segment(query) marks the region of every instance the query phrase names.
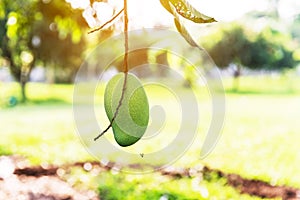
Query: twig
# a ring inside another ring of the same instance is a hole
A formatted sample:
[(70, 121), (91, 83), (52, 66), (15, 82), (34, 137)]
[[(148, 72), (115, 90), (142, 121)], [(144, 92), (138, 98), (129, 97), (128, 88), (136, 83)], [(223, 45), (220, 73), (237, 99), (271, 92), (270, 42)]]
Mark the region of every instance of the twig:
[(128, 72), (128, 54), (129, 48), (128, 31), (128, 25), (129, 21), (128, 19), (128, 15), (127, 0), (124, 0), (124, 30), (125, 42), (124, 46), (125, 44), (125, 48), (124, 63), (124, 70), (125, 76)]
[(119, 12), (108, 21), (101, 26), (88, 32), (88, 34), (90, 34), (94, 32), (98, 31), (102, 29), (108, 24), (114, 21), (124, 10), (124, 8), (122, 8)]
[(97, 136), (94, 140), (95, 141), (97, 140), (102, 136), (110, 129), (118, 114), (120, 108), (122, 104), (125, 94), (127, 82), (128, 72), (128, 55), (129, 49), (128, 30), (128, 13), (127, 4), (127, 0), (124, 0), (124, 9), (123, 7), (124, 13), (124, 31), (125, 41), (124, 45), (125, 47), (124, 64), (124, 74), (125, 74), (122, 91), (121, 97), (113, 117), (108, 127)]
[(125, 94), (126, 87), (127, 83), (127, 73), (125, 73), (124, 81), (122, 91), (121, 97), (119, 101), (119, 103), (117, 107), (113, 117), (108, 127), (103, 131), (95, 138), (94, 139), (95, 142), (97, 140), (106, 133), (112, 126), (112, 125), (116, 118), (118, 114), (120, 108), (122, 104)]

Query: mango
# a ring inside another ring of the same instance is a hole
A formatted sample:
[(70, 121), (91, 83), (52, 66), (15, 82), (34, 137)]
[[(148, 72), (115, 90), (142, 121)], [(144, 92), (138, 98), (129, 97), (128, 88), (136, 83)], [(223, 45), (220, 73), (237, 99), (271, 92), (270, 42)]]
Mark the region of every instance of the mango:
[[(126, 86), (122, 103), (112, 124), (113, 133), (116, 141), (120, 146), (124, 147), (132, 145), (142, 138), (147, 128), (149, 120), (149, 105), (147, 96), (145, 91), (139, 79), (134, 75), (128, 72), (127, 77)], [(125, 73), (121, 72), (114, 76), (107, 84), (104, 95), (104, 104), (106, 113), (109, 120), (111, 122), (115, 114), (121, 98), (124, 83)]]

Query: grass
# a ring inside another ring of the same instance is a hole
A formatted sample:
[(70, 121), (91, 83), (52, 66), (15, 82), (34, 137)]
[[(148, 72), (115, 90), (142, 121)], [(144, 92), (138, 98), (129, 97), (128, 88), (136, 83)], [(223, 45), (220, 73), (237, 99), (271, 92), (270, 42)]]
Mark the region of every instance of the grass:
[(99, 177), (100, 181), (99, 188), (100, 197), (107, 200), (120, 199), (126, 199), (130, 200), (137, 199), (149, 200), (156, 199), (196, 199), (202, 200), (209, 199), (216, 199), (220, 200), (231, 199), (235, 199), (254, 200), (260, 198), (251, 197), (247, 195), (242, 195), (232, 188), (225, 185), (226, 181), (222, 179), (211, 181), (202, 180), (197, 178), (192, 178), (172, 179), (158, 174), (140, 175), (141, 176), (133, 175), (126, 175), (126, 176), (118, 174), (104, 173)]
[(246, 77), (241, 80), (241, 92), (235, 93), (227, 93), (227, 116), (222, 137), (213, 153), (203, 161), (212, 167), (221, 169), (226, 171), (240, 174), (245, 177), (264, 180), (276, 185), (286, 184), (291, 186), (300, 187), (300, 172), (298, 166), (300, 163), (300, 157), (297, 153), (299, 150), (298, 142), (300, 138), (300, 123), (299, 125), (300, 114), (299, 93), (300, 95), (299, 79), (294, 78), (280, 77)]
[(74, 123), (72, 117), (72, 111), (70, 106), (53, 104), (55, 105), (34, 105), (18, 106), (14, 108), (4, 109), (0, 112), (1, 124), (2, 122), (1, 131), (1, 137), (0, 146), (10, 152), (20, 154), (26, 156), (34, 163), (38, 164), (44, 162), (48, 162), (58, 164), (85, 159), (88, 155), (83, 148), (75, 134)]
[(300, 117), (300, 108), (299, 101), (297, 96), (288, 96), (284, 97), (272, 96), (265, 96), (261, 97), (257, 96), (232, 96), (228, 101), (227, 117), (222, 137), (213, 153), (203, 161), (215, 168), (219, 168), (226, 171), (241, 174), (245, 177), (261, 179), (276, 184), (285, 184), (300, 187), (299, 176), (300, 172), (298, 166), (300, 163), (300, 158), (297, 152), (299, 148), (298, 142), (300, 138), (299, 132), (300, 128), (298, 121)]
[(76, 187), (81, 188), (86, 188), (97, 190), (101, 199), (108, 200), (124, 199), (129, 200), (133, 199), (150, 200), (156, 199), (159, 200), (169, 199), (200, 200), (205, 200), (209, 199), (216, 200), (241, 199), (246, 200), (258, 200), (261, 198), (249, 196), (245, 194), (241, 194), (233, 188), (226, 185), (226, 180), (221, 178), (213, 178), (210, 180), (198, 177), (177, 179), (162, 175), (158, 173), (145, 174), (141, 175), (135, 175), (123, 173), (119, 173), (115, 171), (103, 171), (98, 175), (93, 175), (93, 171), (87, 172), (78, 168), (73, 168), (70, 173), (71, 174), (61, 177)]
[[(295, 77), (273, 77), (243, 77), (240, 81), (240, 87), (237, 93), (231, 90), (232, 79), (224, 79), (226, 94), (226, 119), (222, 136), (213, 152), (203, 160), (198, 160), (204, 135), (199, 134), (190, 149), (173, 165), (188, 167), (196, 165), (200, 162), (209, 166), (225, 171), (239, 174), (247, 178), (264, 180), (276, 185), (282, 184), (300, 187), (300, 171), (297, 167), (300, 163), (300, 157), (298, 153), (300, 136), (299, 132), (300, 106), (299, 100), (300, 92), (300, 79)], [(19, 89), (17, 84), (0, 84), (1, 107), (0, 114), (1, 131), (0, 154), (20, 154), (29, 158), (33, 163), (38, 164), (45, 162), (56, 164), (94, 159), (83, 147), (77, 135), (72, 109), (72, 103), (73, 85), (58, 85), (28, 84), (28, 96), (31, 101), (27, 104), (14, 107), (6, 107), (6, 100), (11, 96), (15, 96), (19, 99)], [(119, 199), (120, 195), (127, 195), (125, 199), (129, 199), (133, 194), (138, 196), (142, 199), (158, 199), (165, 195), (179, 199), (193, 198), (198, 199), (205, 199), (205, 195), (201, 197), (198, 193), (209, 194), (208, 199), (256, 199), (245, 195), (243, 197), (230, 187), (225, 186), (223, 180), (207, 181), (201, 181), (201, 187), (206, 189), (193, 189), (193, 180), (188, 179), (178, 180), (169, 180), (157, 174), (137, 176), (123, 174), (113, 175), (108, 172), (100, 175), (97, 179), (98, 189), (105, 199)], [(152, 90), (149, 95), (154, 99), (152, 103), (164, 103), (168, 112), (175, 112), (173, 103), (162, 101), (161, 91), (158, 95), (156, 90)], [(210, 115), (201, 118), (202, 124), (198, 130), (204, 134), (210, 123)], [(201, 112), (208, 113), (210, 104), (207, 97), (199, 97), (202, 103)], [(155, 151), (149, 142), (148, 148), (139, 146), (128, 150), (133, 152), (140, 148), (150, 152)], [(102, 104), (101, 99), (103, 93), (103, 87), (101, 86), (98, 92), (97, 99), (99, 110)], [(171, 137), (172, 128), (172, 124), (177, 122), (177, 118), (171, 117), (167, 137)], [(154, 144), (163, 146), (169, 143), (163, 136)], [(98, 114), (97, 118), (107, 123), (102, 107)], [(186, 189), (178, 190), (181, 186)], [(157, 188), (157, 182), (161, 184)]]
[(271, 95), (278, 96), (295, 95), (299, 95), (300, 87), (300, 79), (296, 77), (291, 74), (290, 75), (283, 75), (255, 76), (256, 77), (248, 76), (242, 77), (239, 83), (239, 87), (237, 92), (232, 88), (233, 82), (232, 78), (223, 78), (223, 82), (225, 86), (227, 94), (238, 95), (265, 95), (269, 96)]

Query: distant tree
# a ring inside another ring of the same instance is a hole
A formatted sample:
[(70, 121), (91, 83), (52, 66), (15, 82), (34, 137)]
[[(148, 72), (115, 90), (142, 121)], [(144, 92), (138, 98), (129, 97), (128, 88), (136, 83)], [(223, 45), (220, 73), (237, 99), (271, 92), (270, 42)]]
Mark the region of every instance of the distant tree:
[(298, 44), (300, 43), (300, 13), (294, 20), (290, 27), (290, 30), (293, 38), (297, 40)]
[[(255, 70), (259, 70), (263, 69), (268, 70), (282, 70), (288, 68), (293, 68), (296, 64), (293, 58), (293, 52), (284, 45), (289, 42), (290, 39), (285, 37), (278, 31), (268, 28), (258, 34), (247, 35), (243, 27), (235, 25), (229, 28), (221, 29), (217, 36), (209, 36), (211, 37), (205, 40), (210, 40), (210, 44), (206, 46), (209, 53), (218, 67), (221, 68), (226, 68), (232, 63), (236, 65), (233, 76), (234, 76), (233, 90), (238, 90), (239, 81), (238, 78), (241, 74), (241, 68), (243, 67)], [(219, 38), (214, 44), (214, 38)]]
[(251, 42), (248, 47), (248, 54), (245, 58), (243, 62), (244, 66), (251, 69), (256, 69), (275, 70), (280, 71), (288, 68), (292, 68), (296, 66), (297, 62), (293, 58), (293, 50), (288, 48), (286, 45), (292, 38), (287, 38), (278, 31), (268, 28), (257, 35), (254, 41)]
[(53, 81), (60, 84), (61, 82), (68, 83), (72, 82), (76, 72), (82, 61), (82, 55), (86, 46), (86, 42), (84, 38), (84, 32), (88, 26), (82, 16), (81, 11), (72, 9), (69, 4), (64, 1), (57, 0), (53, 0), (48, 3), (44, 3), (43, 1), (38, 2), (37, 9), (42, 15), (43, 21), (37, 21), (34, 26), (34, 36), (39, 42), (34, 47), (38, 61), (41, 61), (44, 66), (50, 67), (54, 70)]
[(24, 1), (18, 0), (13, 1), (7, 0), (2, 0), (0, 3), (0, 40), (1, 56), (9, 61), (10, 70), (16, 81), (20, 82), (22, 95), (22, 102), (26, 101), (26, 84), (28, 81), (30, 73), (37, 62), (42, 62), (43, 66), (51, 66), (56, 69), (59, 68), (64, 76), (64, 82), (70, 82), (81, 62), (81, 56), (84, 50), (85, 44), (84, 38), (82, 32), (87, 25), (80, 12), (76, 10), (72, 10), (69, 4), (64, 1), (57, 0), (53, 0), (49, 2), (33, 0)]
[[(239, 81), (238, 79), (241, 73), (241, 68), (247, 58), (249, 53), (249, 48), (250, 42), (246, 36), (243, 27), (236, 25), (232, 25), (234, 26), (224, 28), (219, 32), (217, 36), (210, 36), (209, 40), (211, 45), (204, 45), (208, 51), (208, 52), (218, 67), (222, 69), (227, 68), (233, 62), (236, 66), (236, 70), (235, 68), (233, 74), (234, 78), (234, 89), (238, 89)], [(212, 42), (216, 37), (220, 39), (216, 43)]]
[(21, 87), (22, 98), (22, 102), (26, 101), (26, 96), (25, 87), (28, 80), (29, 75), (34, 65), (36, 60), (36, 56), (31, 48), (31, 44), (33, 36), (33, 23), (37, 20), (36, 9), (36, 5), (35, 1), (31, 0), (25, 1), (17, 0), (13, 1), (7, 0), (2, 0), (0, 3), (0, 27), (1, 25), (0, 34), (0, 38), (1, 56), (8, 60), (10, 66), (10, 70), (14, 78), (20, 83)]

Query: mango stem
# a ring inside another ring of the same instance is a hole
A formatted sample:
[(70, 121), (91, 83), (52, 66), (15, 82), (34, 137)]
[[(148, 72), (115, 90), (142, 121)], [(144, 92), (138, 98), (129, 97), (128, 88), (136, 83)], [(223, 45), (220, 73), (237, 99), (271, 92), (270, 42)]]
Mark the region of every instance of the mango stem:
[(118, 114), (120, 108), (122, 104), (125, 94), (126, 87), (127, 83), (128, 69), (128, 56), (129, 48), (128, 29), (128, 24), (129, 20), (128, 19), (128, 15), (127, 0), (124, 0), (124, 32), (125, 40), (124, 44), (125, 48), (124, 63), (124, 74), (125, 74), (122, 91), (121, 97), (113, 117), (108, 127), (103, 131), (96, 137), (95, 136), (94, 141), (98, 140), (101, 136), (102, 136), (110, 129)]

